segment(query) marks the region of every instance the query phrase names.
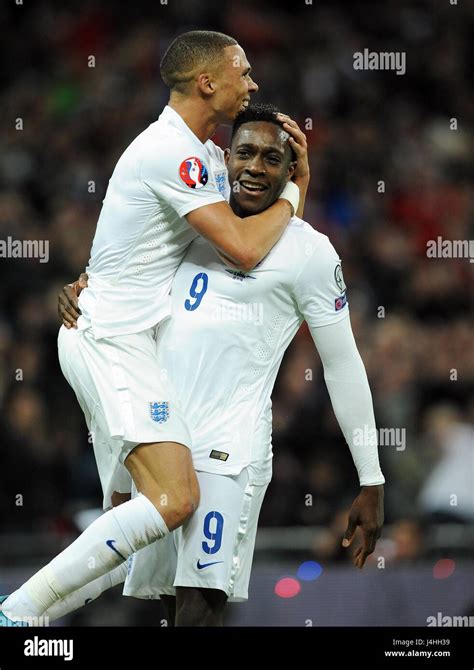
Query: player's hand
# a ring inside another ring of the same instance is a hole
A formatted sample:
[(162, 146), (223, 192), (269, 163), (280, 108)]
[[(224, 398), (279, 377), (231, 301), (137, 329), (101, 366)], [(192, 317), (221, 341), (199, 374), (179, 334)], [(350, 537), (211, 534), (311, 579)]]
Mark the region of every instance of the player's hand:
[(362, 486), (359, 494), (353, 503), (349, 513), (349, 520), (346, 532), (342, 541), (342, 547), (350, 547), (354, 538), (357, 526), (361, 527), (363, 538), (362, 546), (358, 547), (354, 554), (354, 565), (361, 569), (364, 565), (367, 558), (374, 551), (377, 541), (381, 535), (384, 518), (384, 488), (382, 484), (377, 486)]
[(283, 123), (283, 127), (290, 134), (289, 142), (297, 157), (297, 163), (293, 179), (298, 185), (308, 184), (310, 177), (310, 170), (308, 156), (307, 140), (306, 136), (299, 127), (297, 123), (287, 115), (279, 112), (277, 115), (278, 120)]
[(78, 297), (83, 289), (88, 286), (88, 276), (86, 273), (82, 273), (77, 281), (71, 284), (64, 286), (58, 297), (58, 314), (66, 328), (77, 328), (77, 320), (81, 314), (81, 312), (78, 306)]

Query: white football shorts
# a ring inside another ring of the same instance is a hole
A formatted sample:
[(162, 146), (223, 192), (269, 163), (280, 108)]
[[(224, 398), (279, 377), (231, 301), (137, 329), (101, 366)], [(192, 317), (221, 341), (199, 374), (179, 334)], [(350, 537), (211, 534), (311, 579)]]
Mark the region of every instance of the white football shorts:
[(131, 478), (123, 463), (130, 452), (139, 444), (172, 441), (191, 447), (191, 437), (171, 384), (164, 371), (160, 371), (156, 351), (157, 326), (138, 333), (95, 340), (90, 327), (83, 330), (69, 329), (61, 326), (58, 337), (58, 349), (60, 365), (64, 375), (76, 394), (92, 438), (95, 456), (104, 495), (104, 509), (111, 507), (111, 496), (114, 491), (125, 493), (131, 491)]
[(230, 601), (242, 601), (247, 599), (259, 515), (267, 485), (252, 485), (248, 483), (248, 474), (245, 468), (238, 476), (222, 475), (200, 471), (196, 473), (200, 484), (201, 494), (199, 507), (185, 524), (164, 538), (146, 547), (130, 557), (123, 595), (141, 598), (157, 598), (161, 595), (175, 595), (176, 586), (216, 589), (226, 592)]

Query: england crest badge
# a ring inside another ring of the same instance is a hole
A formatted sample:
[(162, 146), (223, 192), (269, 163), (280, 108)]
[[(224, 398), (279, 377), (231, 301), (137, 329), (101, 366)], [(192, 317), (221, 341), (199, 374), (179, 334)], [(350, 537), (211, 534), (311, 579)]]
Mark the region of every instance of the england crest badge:
[(169, 402), (165, 401), (160, 402), (156, 401), (149, 403), (150, 409), (150, 413), (152, 420), (159, 423), (163, 423), (167, 421), (169, 417)]

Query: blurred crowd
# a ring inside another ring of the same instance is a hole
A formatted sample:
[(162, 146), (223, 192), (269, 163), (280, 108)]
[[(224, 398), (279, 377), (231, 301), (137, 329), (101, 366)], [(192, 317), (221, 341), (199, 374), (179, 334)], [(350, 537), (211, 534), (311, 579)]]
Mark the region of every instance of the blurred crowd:
[[(67, 529), (75, 509), (100, 504), (101, 496), (89, 436), (75, 397), (60, 373), (56, 352), (58, 291), (85, 268), (105, 188), (118, 157), (132, 139), (156, 117), (167, 101), (167, 92), (159, 77), (159, 61), (174, 35), (195, 28), (211, 28), (234, 35), (244, 46), (260, 90), (255, 99), (274, 103), (301, 123), (308, 137), (313, 178), (304, 218), (330, 238), (342, 258), (355, 336), (367, 368), (379, 427), (403, 429), (403, 443), (380, 446), (380, 456), (386, 480), (387, 521), (417, 545), (420, 530), (431, 521), (471, 522), (474, 517), (473, 356), (472, 337), (473, 265), (468, 258), (427, 258), (426, 245), (430, 239), (466, 240), (473, 237), (473, 137), (474, 99), (472, 85), (473, 3), (405, 2), (287, 4), (217, 0), (127, 4), (90, 0), (67, 3), (8, 4), (0, 18), (4, 55), (0, 62), (2, 122), (0, 128), (0, 238), (49, 240), (49, 261), (1, 258), (0, 343), (1, 456), (0, 523), (1, 530)], [(350, 455), (332, 412), (319, 360), (307, 328), (303, 326), (284, 360), (274, 395), (274, 474), (261, 515), (261, 525), (322, 525), (339, 528), (340, 516), (358, 492), (357, 479)], [(353, 70), (353, 53), (362, 50), (406, 52), (406, 72)], [(225, 148), (228, 131), (223, 129), (214, 138)]]

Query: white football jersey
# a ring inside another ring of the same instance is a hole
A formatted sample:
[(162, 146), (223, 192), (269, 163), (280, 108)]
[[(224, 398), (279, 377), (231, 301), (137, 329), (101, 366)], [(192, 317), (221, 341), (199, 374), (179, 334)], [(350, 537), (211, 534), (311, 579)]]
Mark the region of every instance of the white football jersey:
[(96, 338), (139, 332), (158, 323), (170, 313), (169, 292), (174, 274), (189, 244), (197, 235), (184, 218), (186, 214), (202, 206), (224, 201), (228, 195), (227, 175), (222, 150), (209, 140), (204, 144), (196, 137), (183, 120), (171, 107), (166, 106), (160, 117), (138, 136), (125, 151), (119, 160), (111, 177), (97, 225), (88, 267), (89, 285), (80, 295), (79, 303), (83, 316), (78, 322), (79, 329), (91, 325)]
[(248, 465), (252, 483), (261, 484), (270, 481), (272, 454), (271, 444), (272, 422), (270, 398), (283, 355), (304, 319), (311, 329), (335, 323), (348, 316), (348, 307), (340, 260), (328, 238), (294, 216), (280, 240), (257, 268), (248, 273), (231, 270), (220, 261), (212, 247), (200, 237), (193, 242), (175, 276), (172, 288), (172, 317), (161, 326), (158, 338), (158, 354), (160, 365), (175, 386), (192, 438), (193, 460), (196, 470), (235, 475)]

